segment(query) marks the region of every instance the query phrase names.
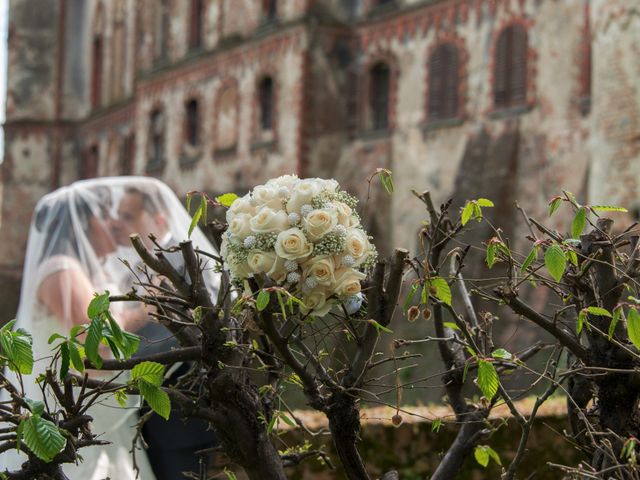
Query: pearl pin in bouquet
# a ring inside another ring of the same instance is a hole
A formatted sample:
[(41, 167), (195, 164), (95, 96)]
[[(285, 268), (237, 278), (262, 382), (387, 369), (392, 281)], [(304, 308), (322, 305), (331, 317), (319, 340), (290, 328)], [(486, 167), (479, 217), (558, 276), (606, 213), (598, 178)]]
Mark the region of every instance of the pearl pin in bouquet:
[(257, 274), (264, 274), (274, 282), (302, 300), (304, 313), (320, 316), (327, 314), (335, 305), (343, 304), (348, 313), (355, 313), (362, 305), (361, 282), (377, 259), (377, 252), (363, 228), (355, 209), (358, 199), (341, 190), (337, 181), (317, 178), (301, 179), (294, 175), (285, 175), (257, 186), (245, 196), (234, 200), (226, 214), (228, 228), (223, 237), (221, 253), (233, 281), (240, 283)]

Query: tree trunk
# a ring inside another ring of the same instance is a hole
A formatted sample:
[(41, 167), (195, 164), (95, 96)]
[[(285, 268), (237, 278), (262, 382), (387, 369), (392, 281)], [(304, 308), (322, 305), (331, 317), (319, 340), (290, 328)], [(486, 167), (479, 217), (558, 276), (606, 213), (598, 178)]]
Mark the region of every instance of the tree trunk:
[(484, 425), (484, 417), (479, 413), (462, 417), (464, 422), (457, 435), (454, 442), (450, 447), (431, 478), (431, 480), (451, 480), (456, 478), (465, 461), (470, 454), (477, 440), (477, 435), (482, 429)]
[(326, 413), (329, 420), (329, 427), (331, 432), (335, 447), (342, 463), (346, 476), (350, 480), (370, 480), (363, 461), (357, 448), (357, 444), (359, 440), (360, 426), (359, 410), (356, 405), (355, 398), (343, 393), (337, 393), (332, 396)]

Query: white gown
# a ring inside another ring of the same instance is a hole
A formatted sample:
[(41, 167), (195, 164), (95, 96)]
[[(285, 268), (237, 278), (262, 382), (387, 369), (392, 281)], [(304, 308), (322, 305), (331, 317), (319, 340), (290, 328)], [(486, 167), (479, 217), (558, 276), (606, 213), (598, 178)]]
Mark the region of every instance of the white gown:
[[(135, 434), (135, 425), (138, 419), (138, 397), (130, 397), (127, 409), (121, 408), (112, 396), (103, 398), (100, 402), (93, 405), (87, 412), (93, 419), (91, 426), (92, 432), (101, 440), (109, 441), (110, 445), (83, 447), (79, 452), (83, 460), (77, 464), (63, 464), (63, 470), (70, 480), (103, 480), (107, 478), (114, 480), (135, 480), (136, 476), (131, 452), (133, 439)], [(48, 344), (48, 340), (53, 333), (67, 334), (66, 329), (39, 301), (34, 303), (33, 327), (34, 377), (44, 372), (50, 361), (52, 346)], [(48, 259), (40, 265), (39, 278), (43, 280), (52, 274), (63, 269), (81, 268), (79, 263), (73, 258), (57, 256)], [(26, 455), (12, 450), (0, 455), (0, 463), (2, 469), (17, 470), (26, 459)], [(154, 480), (155, 478), (144, 451), (138, 447), (136, 451), (136, 464), (140, 470), (137, 478), (141, 480)], [(34, 384), (24, 383), (27, 398), (42, 400), (41, 390)], [(121, 384), (127, 378), (120, 375), (117, 380)], [(55, 401), (53, 395), (47, 395), (47, 402)], [(110, 285), (105, 285), (103, 289), (108, 289)]]

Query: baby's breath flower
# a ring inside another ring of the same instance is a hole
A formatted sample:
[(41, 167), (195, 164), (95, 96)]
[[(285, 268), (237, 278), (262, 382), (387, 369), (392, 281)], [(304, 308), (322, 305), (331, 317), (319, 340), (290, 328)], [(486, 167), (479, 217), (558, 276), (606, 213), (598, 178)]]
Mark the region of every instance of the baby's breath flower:
[(303, 217), (308, 215), (310, 212), (314, 210), (314, 208), (313, 206), (309, 204), (306, 204), (301, 207), (300, 212)]
[(248, 249), (252, 249), (255, 246), (256, 242), (256, 237), (252, 235), (248, 235), (244, 240), (244, 247)]
[(355, 260), (353, 256), (349, 255), (345, 255), (342, 259), (342, 265), (346, 267), (353, 267), (355, 264)]
[(294, 260), (289, 259), (285, 261), (284, 266), (286, 271), (289, 272), (293, 272), (297, 270), (298, 268), (298, 263)]
[(301, 277), (299, 273), (297, 272), (290, 272), (287, 276), (287, 282), (294, 284), (295, 283), (299, 282)]
[(316, 287), (318, 284), (317, 280), (313, 277), (309, 276), (311, 277), (306, 278), (304, 285), (306, 288), (310, 290)]
[(298, 224), (300, 221), (300, 216), (298, 213), (294, 212), (293, 212), (289, 214), (288, 217), (289, 224), (293, 226)]
[(323, 237), (321, 241), (315, 245), (313, 255), (331, 255), (341, 253), (345, 250), (345, 239), (346, 235), (338, 233), (334, 230)]
[(255, 236), (256, 240), (255, 244), (253, 248), (264, 251), (273, 251), (277, 236), (277, 233), (273, 232), (268, 233), (262, 233)]

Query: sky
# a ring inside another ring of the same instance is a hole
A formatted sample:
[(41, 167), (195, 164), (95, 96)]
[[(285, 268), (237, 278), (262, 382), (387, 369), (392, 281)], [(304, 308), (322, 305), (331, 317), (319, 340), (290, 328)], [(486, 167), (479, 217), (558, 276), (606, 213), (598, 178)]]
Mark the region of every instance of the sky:
[[(5, 119), (6, 78), (7, 68), (7, 46), (8, 24), (8, 16), (9, 0), (0, 0), (0, 125), (4, 125)], [(4, 156), (4, 130), (2, 126), (0, 129), (0, 163), (2, 163)]]

